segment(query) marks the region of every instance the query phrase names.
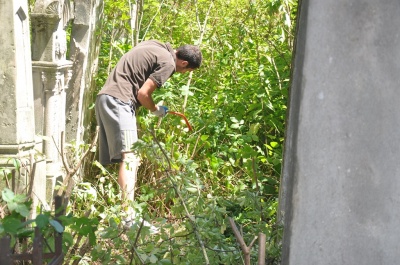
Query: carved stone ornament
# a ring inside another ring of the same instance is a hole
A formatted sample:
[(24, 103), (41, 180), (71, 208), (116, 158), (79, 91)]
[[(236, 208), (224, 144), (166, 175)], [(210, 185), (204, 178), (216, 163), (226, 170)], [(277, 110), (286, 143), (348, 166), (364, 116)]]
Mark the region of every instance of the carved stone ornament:
[(50, 0), (37, 0), (35, 4), (34, 11), (34, 13), (40, 13), (48, 15), (54, 15), (58, 16), (61, 20), (61, 21), (63, 28), (65, 28), (70, 20), (73, 18), (72, 7), (70, 0), (62, 0), (58, 1)]

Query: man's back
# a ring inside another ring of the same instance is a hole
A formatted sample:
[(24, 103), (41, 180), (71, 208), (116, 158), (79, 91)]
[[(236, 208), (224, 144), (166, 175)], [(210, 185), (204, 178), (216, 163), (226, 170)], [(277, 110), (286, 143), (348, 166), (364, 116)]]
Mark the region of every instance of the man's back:
[(110, 74), (104, 86), (98, 94), (107, 94), (126, 102), (133, 101), (138, 107), (139, 104), (136, 98), (137, 92), (148, 78), (152, 79), (160, 88), (165, 82), (175, 71), (175, 63), (176, 57), (174, 51), (169, 43), (164, 44), (160, 42), (152, 40), (148, 40), (139, 44), (124, 55), (121, 58)]

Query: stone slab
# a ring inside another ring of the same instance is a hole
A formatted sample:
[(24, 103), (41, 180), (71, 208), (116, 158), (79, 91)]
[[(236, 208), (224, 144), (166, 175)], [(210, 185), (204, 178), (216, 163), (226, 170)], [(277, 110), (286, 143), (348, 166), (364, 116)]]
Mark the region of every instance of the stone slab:
[(281, 188), (280, 206), (285, 225), (282, 258), (282, 264), (303, 265), (355, 264), (372, 265), (398, 264), (400, 252), (400, 165), (400, 30), (400, 2), (396, 0), (353, 0), (303, 0), (300, 4), (296, 47), (289, 107)]

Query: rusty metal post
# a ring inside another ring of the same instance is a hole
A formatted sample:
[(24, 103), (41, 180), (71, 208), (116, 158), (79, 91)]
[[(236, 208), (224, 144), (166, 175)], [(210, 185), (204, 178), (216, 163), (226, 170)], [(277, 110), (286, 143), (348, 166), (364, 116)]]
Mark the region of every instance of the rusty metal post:
[[(57, 231), (54, 232), (55, 242), (55, 247), (54, 258), (47, 264), (50, 265), (62, 265), (64, 260), (64, 254), (62, 251), (62, 233), (58, 233)], [(62, 224), (58, 217), (64, 214), (65, 210), (63, 203), (63, 197), (59, 196), (55, 196), (54, 200), (55, 202), (55, 212), (56, 220)]]
[(33, 243), (32, 259), (33, 265), (42, 265), (43, 263), (43, 236), (41, 233), (40, 229), (37, 227), (35, 229), (35, 235)]
[(0, 239), (0, 264), (3, 265), (11, 265), (12, 263), (11, 251), (10, 246), (10, 242), (11, 240), (9, 236), (4, 236), (4, 237)]
[[(59, 217), (64, 214), (65, 209), (63, 208), (64, 206), (62, 203), (63, 200), (61, 196), (56, 196), (55, 199), (55, 212), (56, 220), (61, 223), (61, 222), (58, 217)], [(55, 238), (55, 253), (56, 257), (63, 255), (62, 250), (62, 233), (58, 233), (57, 231), (54, 232)]]

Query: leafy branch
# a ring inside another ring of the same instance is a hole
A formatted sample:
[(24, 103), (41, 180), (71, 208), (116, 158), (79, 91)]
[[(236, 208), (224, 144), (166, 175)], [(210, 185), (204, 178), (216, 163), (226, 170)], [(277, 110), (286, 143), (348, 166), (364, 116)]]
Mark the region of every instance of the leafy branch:
[(197, 239), (199, 243), (202, 250), (203, 255), (205, 259), (206, 265), (210, 264), (209, 260), (204, 243), (199, 232), (197, 227), (196, 222), (195, 216), (191, 215), (183, 198), (181, 194), (177, 185), (170, 175), (172, 168), (170, 160), (167, 154), (157, 139), (155, 135), (154, 131), (151, 130), (150, 132), (153, 137), (154, 140), (160, 149), (166, 159), (168, 163), (168, 169), (165, 169), (164, 171), (169, 179), (172, 185), (175, 192), (178, 196), (185, 211), (186, 216), (191, 224), (195, 233)]

